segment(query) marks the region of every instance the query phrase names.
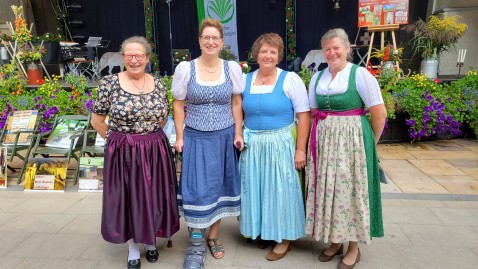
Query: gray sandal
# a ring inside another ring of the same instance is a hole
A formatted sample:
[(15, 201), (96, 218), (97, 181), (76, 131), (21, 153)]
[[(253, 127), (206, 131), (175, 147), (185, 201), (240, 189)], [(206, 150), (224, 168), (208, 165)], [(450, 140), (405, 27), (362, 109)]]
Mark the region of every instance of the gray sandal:
[(206, 244), (205, 239), (204, 237), (200, 238), (191, 238), (190, 236), (186, 254), (183, 266), (183, 269), (203, 269), (204, 267), (205, 258), (206, 254)]
[[(223, 246), (218, 242), (218, 238), (208, 238), (207, 241), (210, 251), (212, 255), (215, 259), (219, 259), (225, 256), (225, 250)], [(218, 253), (222, 253), (221, 255), (217, 255)]]

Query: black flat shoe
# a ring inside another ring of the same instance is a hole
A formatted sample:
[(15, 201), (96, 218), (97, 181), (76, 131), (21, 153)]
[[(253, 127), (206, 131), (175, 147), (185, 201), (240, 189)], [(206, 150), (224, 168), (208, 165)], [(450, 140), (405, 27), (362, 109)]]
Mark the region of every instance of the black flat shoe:
[(141, 268), (141, 264), (140, 259), (136, 259), (132, 260), (129, 260), (127, 264), (128, 269), (139, 269)]
[(159, 254), (157, 250), (156, 249), (154, 250), (146, 250), (146, 255), (145, 255), (148, 262), (153, 263), (154, 263), (158, 260)]

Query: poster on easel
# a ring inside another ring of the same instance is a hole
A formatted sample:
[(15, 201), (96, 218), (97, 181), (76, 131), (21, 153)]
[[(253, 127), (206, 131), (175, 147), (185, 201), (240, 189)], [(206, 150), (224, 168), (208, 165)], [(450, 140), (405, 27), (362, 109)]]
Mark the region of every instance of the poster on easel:
[[(17, 135), (15, 132), (24, 131), (30, 131), (30, 132), (34, 130), (38, 114), (38, 110), (24, 110), (13, 112), (8, 118), (3, 144), (8, 145), (14, 145)], [(31, 142), (31, 133), (19, 133), (18, 138), (17, 145), (29, 145)]]
[(0, 188), (7, 188), (7, 148), (5, 147), (0, 147)]
[(409, 0), (360, 0), (358, 10), (358, 27), (382, 26), (386, 25), (401, 24), (408, 24), (408, 16)]
[(68, 165), (68, 158), (30, 158), (28, 162), (25, 173), (24, 188), (25, 191), (41, 191), (62, 192), (65, 190), (67, 169)]
[(80, 160), (78, 175), (79, 179), (79, 186), (78, 191), (82, 192), (101, 192), (103, 189), (103, 179), (104, 157), (81, 157)]

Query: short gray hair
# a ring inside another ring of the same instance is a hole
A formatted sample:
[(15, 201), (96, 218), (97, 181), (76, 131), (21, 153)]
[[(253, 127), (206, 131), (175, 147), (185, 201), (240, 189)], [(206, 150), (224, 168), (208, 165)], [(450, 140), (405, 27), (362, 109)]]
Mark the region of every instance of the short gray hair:
[(119, 52), (123, 54), (124, 53), (124, 49), (128, 44), (135, 43), (141, 44), (145, 49), (146, 55), (149, 56), (151, 55), (152, 51), (152, 47), (145, 37), (141, 36), (133, 36), (124, 40), (121, 45), (120, 50)]
[[(334, 38), (340, 38), (343, 44), (348, 47), (350, 46), (350, 42), (347, 33), (341, 28), (333, 28), (335, 29), (331, 29), (324, 34), (321, 39), (321, 46), (323, 47), (325, 42)], [(347, 56), (347, 61), (352, 61), (353, 59), (352, 54), (351, 56), (352, 51), (351, 49)]]

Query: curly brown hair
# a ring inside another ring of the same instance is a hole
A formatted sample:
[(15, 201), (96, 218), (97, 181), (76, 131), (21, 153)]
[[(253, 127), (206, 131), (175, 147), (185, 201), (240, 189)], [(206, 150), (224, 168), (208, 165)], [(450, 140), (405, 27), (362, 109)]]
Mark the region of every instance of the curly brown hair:
[(282, 39), (278, 34), (274, 33), (267, 33), (260, 36), (259, 36), (253, 44), (251, 50), (251, 54), (254, 60), (257, 61), (257, 57), (259, 53), (259, 51), (262, 46), (262, 45), (266, 43), (272, 46), (277, 47), (278, 51), (278, 62), (281, 62), (283, 58), (284, 54), (284, 44)]

